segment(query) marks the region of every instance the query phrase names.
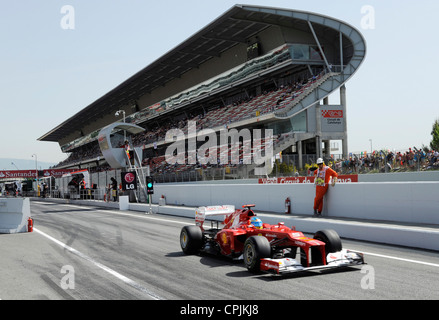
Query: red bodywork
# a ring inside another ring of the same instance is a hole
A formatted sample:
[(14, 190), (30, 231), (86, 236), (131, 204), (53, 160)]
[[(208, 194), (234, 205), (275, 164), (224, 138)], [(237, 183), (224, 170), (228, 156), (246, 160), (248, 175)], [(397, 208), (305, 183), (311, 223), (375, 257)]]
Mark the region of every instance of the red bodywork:
[(326, 265), (325, 243), (315, 239), (307, 237), (301, 232), (296, 231), (294, 227), (292, 228), (285, 226), (283, 222), (273, 225), (264, 223), (262, 229), (255, 228), (252, 224), (250, 220), (255, 214), (251, 209), (252, 205), (248, 205), (226, 216), (224, 220), (224, 227), (214, 235), (214, 240), (219, 246), (221, 255), (236, 257), (240, 255), (244, 249), (244, 243), (246, 239), (252, 236), (263, 236), (267, 238), (271, 246), (279, 250), (283, 248), (301, 248), (306, 255), (307, 267), (310, 267), (310, 247), (316, 247), (320, 251), (323, 265)]

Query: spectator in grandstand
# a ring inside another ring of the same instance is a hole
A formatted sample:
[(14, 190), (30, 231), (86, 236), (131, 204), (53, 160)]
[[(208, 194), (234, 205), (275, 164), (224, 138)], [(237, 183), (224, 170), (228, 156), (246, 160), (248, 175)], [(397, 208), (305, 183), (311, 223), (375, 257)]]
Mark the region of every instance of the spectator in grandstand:
[(394, 156), (393, 152), (389, 152), (386, 157), (386, 161), (385, 172), (389, 172), (388, 171), (392, 170), (392, 167)]
[(439, 152), (438, 152), (435, 150), (431, 150), (427, 153), (426, 158), (428, 161), (428, 163), (426, 169), (437, 169), (439, 166)]
[(402, 162), (402, 156), (401, 152), (397, 152), (396, 158), (396, 162), (400, 168), (401, 166), (402, 168), (403, 163)]
[(415, 147), (412, 148), (415, 150), (414, 157), (415, 164), (416, 162), (419, 169), (420, 168), (424, 162), (426, 157), (426, 155), (423, 149), (422, 148), (418, 149)]
[(414, 167), (414, 153), (410, 147), (409, 150), (407, 153), (407, 162), (409, 167), (412, 168)]
[(432, 157), (432, 163), (438, 162), (437, 161), (437, 160), (439, 156), (439, 152), (435, 150), (433, 150), (431, 151)]
[(327, 191), (329, 186), (330, 179), (332, 178), (332, 186), (335, 186), (336, 181), (338, 176), (336, 172), (324, 164), (322, 157), (317, 160), (318, 169), (314, 171), (315, 176), (316, 194), (314, 201), (314, 216), (321, 216), (323, 208), (323, 198)]
[(431, 162), (433, 166), (438, 166), (438, 164), (439, 152), (437, 151), (433, 151), (432, 162)]

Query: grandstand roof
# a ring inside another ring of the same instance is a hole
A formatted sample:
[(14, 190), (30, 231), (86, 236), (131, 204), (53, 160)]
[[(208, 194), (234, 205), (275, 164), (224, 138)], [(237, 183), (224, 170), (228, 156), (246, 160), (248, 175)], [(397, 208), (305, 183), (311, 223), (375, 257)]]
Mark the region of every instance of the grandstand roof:
[(339, 21), (325, 16), (292, 10), (257, 6), (235, 5), (221, 16), (180, 44), (134, 75), (109, 92), (74, 115), (38, 139), (42, 141), (51, 141), (58, 142), (65, 137), (82, 129), (86, 124), (106, 115), (113, 113), (122, 106), (136, 103), (136, 99), (164, 85), (172, 79), (179, 78), (185, 73), (199, 66), (213, 57), (219, 57), (221, 53), (240, 43), (247, 43), (248, 39), (273, 25), (293, 28), (309, 32), (309, 26), (308, 22), (312, 19), (314, 29), (317, 34), (328, 36), (336, 36), (338, 31), (325, 23), (318, 24), (321, 21)]

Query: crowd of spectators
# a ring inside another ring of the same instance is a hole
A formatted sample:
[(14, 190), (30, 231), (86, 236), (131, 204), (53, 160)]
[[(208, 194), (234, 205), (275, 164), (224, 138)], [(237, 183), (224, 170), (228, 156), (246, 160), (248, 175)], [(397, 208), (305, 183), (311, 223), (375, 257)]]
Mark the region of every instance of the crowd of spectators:
[(338, 172), (346, 174), (346, 173), (353, 174), (373, 172), (387, 172), (410, 171), (421, 171), (433, 169), (439, 169), (439, 153), (438, 151), (425, 148), (418, 148), (414, 147), (404, 151), (392, 151), (388, 150), (376, 151), (370, 154), (353, 155), (348, 159), (343, 159), (336, 161), (331, 161), (332, 165)]
[(155, 125), (147, 130), (133, 137), (133, 142), (134, 146), (141, 146), (164, 140), (167, 132), (171, 129), (178, 129), (187, 134), (187, 125), (189, 121), (194, 121), (197, 125), (196, 130), (202, 130), (206, 128), (225, 127), (234, 122), (247, 118), (260, 116), (267, 113), (274, 112), (284, 107), (290, 101), (298, 96), (300, 91), (308, 84), (316, 81), (317, 77), (313, 76), (307, 79), (300, 79), (282, 84), (270, 90), (265, 90), (259, 95), (240, 96), (232, 98), (225, 104), (219, 104), (211, 106), (206, 109), (202, 108), (188, 112), (188, 114), (174, 120), (170, 119), (164, 123)]
[(103, 156), (97, 141), (95, 141), (76, 149), (73, 153), (72, 151), (67, 158), (56, 165), (54, 168), (61, 167), (69, 165), (74, 165), (78, 163), (82, 163), (88, 160), (92, 159), (96, 159)]
[[(340, 174), (355, 174), (412, 171), (439, 170), (439, 151), (424, 148), (419, 148), (413, 147), (403, 151), (393, 151), (387, 150), (375, 151), (371, 153), (353, 154), (347, 159), (342, 159), (336, 160), (328, 159), (326, 162)], [(164, 155), (154, 154), (153, 156), (144, 159), (143, 165), (149, 165), (152, 174), (158, 174), (179, 173), (189, 171), (195, 171), (199, 169), (214, 168), (223, 168), (225, 165), (217, 164), (201, 165), (200, 163), (190, 164), (186, 157), (184, 164), (168, 164)], [(101, 154), (99, 147), (90, 145), (83, 149), (83, 153), (79, 152), (73, 154), (67, 159), (59, 164), (58, 167), (69, 161), (78, 162), (83, 162), (87, 159), (98, 159)], [(90, 172), (98, 172), (112, 170), (108, 164), (100, 164), (97, 161), (97, 165), (90, 168)], [(232, 168), (238, 165), (229, 163), (228, 167)], [(240, 151), (240, 156), (242, 161), (242, 151)], [(169, 123), (169, 128), (173, 125)]]

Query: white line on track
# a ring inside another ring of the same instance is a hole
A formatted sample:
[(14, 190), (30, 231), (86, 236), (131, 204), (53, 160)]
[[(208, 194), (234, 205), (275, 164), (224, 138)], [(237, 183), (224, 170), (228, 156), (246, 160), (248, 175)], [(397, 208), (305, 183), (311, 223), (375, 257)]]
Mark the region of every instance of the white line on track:
[[(151, 215), (147, 214), (143, 214), (140, 212), (137, 214), (124, 212), (113, 210), (107, 210), (97, 209), (94, 211), (101, 213), (108, 213), (117, 215), (128, 216), (153, 220), (168, 222), (184, 225), (187, 225), (191, 223), (186, 222), (173, 220), (169, 219), (159, 218), (152, 217)], [(83, 206), (71, 205), (64, 205), (67, 206), (76, 208), (80, 208), (84, 209), (84, 207)]]
[(109, 210), (98, 210), (99, 212), (104, 213), (109, 213), (118, 215), (131, 216), (139, 218), (144, 218), (150, 220), (155, 220), (160, 221), (169, 222), (177, 224), (186, 225), (190, 225), (191, 223), (189, 222), (179, 221), (168, 219), (152, 217), (151, 215), (147, 214), (144, 215), (140, 214), (133, 214), (122, 212), (113, 211)]
[(112, 269), (96, 261), (88, 256), (73, 248), (56, 239), (36, 228), (34, 228), (34, 231), (59, 245), (70, 252), (89, 262), (113, 276), (122, 281), (126, 284), (144, 293), (154, 300), (162, 300), (162, 298), (156, 294), (142, 286), (136, 282), (132, 280)]
[(364, 255), (368, 255), (383, 258), (388, 259), (395, 260), (412, 263), (424, 265), (428, 266), (437, 267), (439, 268), (439, 264), (432, 263), (416, 260), (403, 258), (385, 255), (367, 252), (361, 251)]

